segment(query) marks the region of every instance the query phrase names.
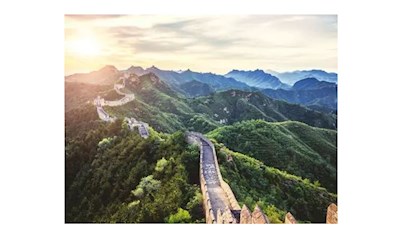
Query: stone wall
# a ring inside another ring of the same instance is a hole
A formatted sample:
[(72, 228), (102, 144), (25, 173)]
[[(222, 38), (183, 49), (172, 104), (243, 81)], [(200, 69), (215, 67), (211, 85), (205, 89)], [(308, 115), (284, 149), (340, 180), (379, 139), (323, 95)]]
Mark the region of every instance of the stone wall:
[(237, 223), (237, 219), (235, 217), (232, 213), (231, 208), (230, 210), (227, 206), (226, 208), (222, 213), (220, 209), (219, 208), (217, 215), (217, 223), (228, 224), (235, 224)]
[(232, 206), (232, 210), (239, 210), (241, 209), (240, 206), (237, 201), (235, 196), (230, 187), (226, 182), (222, 180), (221, 182), (221, 186), (227, 196), (231, 206)]
[(252, 218), (251, 213), (247, 206), (245, 205), (243, 205), (243, 206), (240, 213), (240, 224), (252, 224)]
[(338, 220), (337, 209), (337, 205), (333, 203), (329, 205), (327, 209), (326, 223), (329, 224), (337, 224)]
[(290, 212), (288, 212), (285, 217), (285, 222), (283, 223), (288, 224), (296, 224), (297, 222), (296, 220)]
[(212, 209), (210, 198), (207, 187), (207, 184), (204, 177), (202, 164), (203, 162), (203, 148), (201, 142), (197, 141), (196, 139), (192, 139), (192, 141), (196, 142), (200, 147), (200, 170), (199, 174), (200, 178), (200, 185), (203, 197), (203, 207), (205, 214), (206, 219), (206, 223), (213, 224), (211, 223), (216, 223), (215, 215)]
[(269, 224), (270, 222), (267, 216), (266, 216), (258, 205), (256, 205), (254, 210), (251, 216), (252, 216), (252, 223), (255, 224)]
[(211, 203), (207, 188), (207, 185), (202, 174), (200, 176), (200, 185), (203, 197), (203, 207), (205, 215), (206, 223), (210, 224), (215, 223), (216, 223), (216, 218), (215, 220), (213, 209), (212, 211)]
[[(269, 219), (257, 205), (252, 213), (244, 204), (242, 209), (237, 201), (235, 196), (228, 183), (223, 180), (221, 175), (215, 149), (213, 144), (206, 138), (200, 133), (190, 132), (187, 136), (187, 140), (189, 143), (198, 145), (200, 148), (200, 185), (203, 197), (203, 206), (205, 214), (206, 219), (206, 223), (218, 223), (222, 224), (226, 223), (257, 224), (262, 224), (269, 223)], [(203, 146), (200, 139), (204, 140), (212, 149), (213, 154), (213, 158), (215, 162), (216, 172), (217, 173), (220, 185), (226, 196), (230, 206), (225, 209), (218, 209), (215, 214), (212, 208), (210, 197), (207, 188), (207, 183), (206, 183), (203, 171)]]
[(110, 107), (116, 106), (120, 106), (125, 104), (134, 100), (135, 98), (134, 94), (130, 94), (128, 95), (124, 95), (126, 96), (118, 100), (112, 101), (107, 101), (105, 100), (103, 105), (108, 106), (112, 106)]
[[(204, 140), (205, 141), (212, 147), (213, 151), (213, 156), (215, 163), (216, 171), (222, 188), (227, 196), (230, 203), (233, 209), (231, 210), (239, 210), (241, 209), (240, 206), (237, 201), (235, 196), (230, 187), (223, 179), (220, 171), (219, 164), (217, 160), (216, 152), (214, 146), (211, 141), (199, 133), (192, 132), (190, 133)], [(200, 144), (201, 146), (201, 143), (197, 143)]]

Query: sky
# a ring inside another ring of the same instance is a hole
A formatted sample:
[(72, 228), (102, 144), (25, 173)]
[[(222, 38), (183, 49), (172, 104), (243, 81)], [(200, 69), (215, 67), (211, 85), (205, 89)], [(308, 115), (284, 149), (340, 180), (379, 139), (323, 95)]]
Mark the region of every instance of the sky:
[(126, 69), (132, 66), (141, 66), (145, 68), (153, 66), (166, 70), (187, 70), (224, 74), (233, 69), (248, 70), (258, 69), (280, 71), (278, 72), (299, 70), (320, 69), (330, 72), (337, 72), (337, 15), (202, 15), (196, 16), (172, 15), (65, 15), (65, 75), (92, 71), (97, 70), (106, 65), (113, 65), (119, 69)]

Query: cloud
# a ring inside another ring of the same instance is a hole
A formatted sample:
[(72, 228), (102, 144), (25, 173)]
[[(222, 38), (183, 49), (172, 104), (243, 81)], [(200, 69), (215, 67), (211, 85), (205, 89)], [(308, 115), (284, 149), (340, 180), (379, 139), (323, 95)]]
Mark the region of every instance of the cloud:
[(140, 62), (168, 69), (183, 69), (190, 68), (195, 70), (204, 71), (226, 72), (233, 68), (249, 68), (274, 69), (280, 71), (307, 68), (323, 68), (330, 71), (336, 71), (337, 65), (337, 15), (238, 15), (208, 16), (178, 16), (156, 15), (65, 15), (66, 25), (65, 29), (66, 41), (73, 37), (77, 37), (82, 32), (93, 32), (107, 47), (103, 57), (98, 62), (117, 61), (114, 65)]
[(155, 53), (174, 52), (184, 51), (189, 45), (190, 44), (176, 44), (176, 42), (170, 41), (163, 41), (143, 40), (139, 40), (138, 42), (131, 44), (134, 49), (136, 53), (146, 53), (151, 52)]
[(73, 14), (66, 14), (65, 16), (66, 20), (72, 20), (83, 21), (87, 21), (101, 19), (106, 19), (119, 18), (125, 16), (127, 15), (119, 15), (113, 14), (105, 15), (107, 14), (101, 15), (91, 14), (87, 15)]
[(113, 37), (121, 39), (133, 38), (142, 37), (144, 34), (143, 29), (135, 26), (124, 26), (120, 27), (112, 27), (108, 29), (108, 33), (112, 35)]

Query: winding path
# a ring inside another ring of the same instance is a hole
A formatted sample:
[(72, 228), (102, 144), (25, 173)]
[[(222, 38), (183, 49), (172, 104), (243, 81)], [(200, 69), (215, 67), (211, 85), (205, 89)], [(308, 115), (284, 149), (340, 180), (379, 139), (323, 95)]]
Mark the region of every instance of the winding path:
[[(111, 122), (115, 121), (117, 117), (111, 117), (103, 108), (103, 106), (120, 106), (132, 101), (135, 99), (135, 95), (132, 92), (131, 94), (123, 93), (123, 92), (119, 90), (125, 87), (125, 80), (127, 79), (124, 79), (123, 84), (114, 84), (114, 89), (118, 94), (123, 96), (124, 97), (120, 99), (115, 101), (107, 101), (99, 96), (94, 100), (94, 104), (96, 105), (99, 118), (104, 121)], [(139, 134), (144, 138), (148, 138), (149, 137), (148, 124), (143, 122), (137, 121), (133, 118), (129, 119), (129, 118), (124, 119), (127, 120), (130, 128), (131, 129), (135, 128), (133, 127), (138, 127)]]
[(203, 149), (202, 166), (204, 178), (207, 185), (208, 191), (210, 198), (212, 208), (214, 213), (216, 214), (219, 208), (222, 211), (226, 209), (226, 207), (231, 208), (229, 201), (223, 189), (222, 189), (218, 174), (219, 169), (217, 169), (213, 155), (213, 148), (207, 142), (202, 139), (200, 139)]
[(188, 132), (188, 142), (197, 144), (200, 148), (200, 182), (203, 198), (203, 205), (205, 212), (207, 223), (239, 223), (241, 209), (230, 187), (222, 178), (219, 167), (214, 146), (206, 137), (199, 133), (193, 132)]
[[(207, 223), (269, 223), (267, 218), (257, 206), (251, 215), (246, 206), (243, 206), (244, 212), (240, 207), (230, 187), (222, 178), (219, 167), (214, 146), (206, 137), (199, 133), (193, 132), (189, 132), (187, 136), (188, 142), (197, 144), (200, 148), (200, 185), (203, 197), (203, 206)], [(107, 121), (114, 121), (116, 118), (109, 115), (103, 108), (104, 105), (113, 106), (119, 106), (135, 99), (134, 94), (125, 94), (119, 90), (125, 86), (125, 80), (123, 84), (115, 84), (114, 88), (117, 93), (124, 96), (122, 99), (115, 101), (106, 101), (98, 96), (94, 101), (100, 119)], [(149, 134), (146, 123), (140, 122), (133, 118), (125, 118), (131, 130), (137, 126), (140, 134), (143, 138), (147, 138)]]

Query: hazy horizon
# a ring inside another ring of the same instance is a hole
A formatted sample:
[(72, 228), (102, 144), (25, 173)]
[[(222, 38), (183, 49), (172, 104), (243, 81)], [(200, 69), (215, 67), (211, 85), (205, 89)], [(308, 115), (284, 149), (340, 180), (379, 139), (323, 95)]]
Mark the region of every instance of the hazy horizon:
[(131, 66), (118, 67), (112, 64), (108, 64), (101, 66), (98, 68), (80, 72), (73, 72), (67, 73), (69, 72), (65, 71), (65, 76), (71, 75), (74, 74), (83, 74), (92, 72), (97, 71), (107, 66), (112, 66), (116, 67), (119, 71), (127, 70), (129, 68), (133, 66), (136, 67), (142, 67), (144, 70), (153, 67), (155, 67), (161, 70), (168, 71), (174, 71), (176, 72), (189, 70), (194, 72), (205, 73), (212, 73), (216, 74), (223, 75), (227, 74), (229, 71), (236, 70), (249, 71), (262, 70), (267, 73), (272, 72), (285, 73), (285, 72), (306, 71), (316, 70), (320, 70), (324, 71), (328, 73), (338, 73), (335, 71), (328, 71), (324, 69), (311, 68), (307, 69), (296, 69), (292, 70), (276, 71), (273, 69), (260, 69), (256, 68), (252, 69), (238, 69), (240, 68), (235, 69), (231, 69), (228, 71), (224, 73), (218, 73), (207, 71), (199, 71), (195, 69), (186, 68), (180, 69), (167, 69), (159, 67), (155, 65), (149, 66), (141, 66), (132, 64)]
[(177, 71), (189, 69), (198, 72), (210, 72), (218, 74), (225, 74), (233, 69), (244, 70), (250, 70), (261, 69), (265, 71), (271, 70), (279, 72), (319, 69), (328, 72), (337, 72), (337, 15), (238, 15), (216, 16), (198, 16), (192, 17), (184, 16), (148, 15), (65, 15), (65, 75), (90, 72), (100, 69), (106, 65), (112, 65), (121, 70), (126, 69), (133, 65), (145, 68), (155, 66), (160, 69)]

